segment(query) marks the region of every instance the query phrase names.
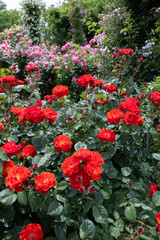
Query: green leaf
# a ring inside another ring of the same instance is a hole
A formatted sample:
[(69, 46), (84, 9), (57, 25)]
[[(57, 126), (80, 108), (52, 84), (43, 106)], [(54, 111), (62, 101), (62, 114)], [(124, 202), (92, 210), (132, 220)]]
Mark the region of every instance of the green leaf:
[(9, 159), (6, 153), (3, 149), (0, 149), (0, 159), (4, 161), (9, 161)]
[(153, 153), (153, 158), (157, 159), (155, 160), (160, 160), (160, 154), (158, 153)]
[(127, 167), (123, 167), (122, 169), (121, 167), (121, 171), (124, 177), (125, 176), (126, 177), (130, 175), (132, 172), (131, 168)]
[(0, 177), (2, 177), (3, 169), (3, 162), (0, 158)]
[(32, 143), (36, 150), (37, 151), (41, 151), (45, 148), (46, 144), (46, 140), (45, 137), (41, 136), (37, 136), (39, 137), (36, 137), (32, 139)]
[(17, 196), (14, 192), (9, 190), (10, 189), (4, 189), (6, 190), (2, 190), (0, 193), (0, 203), (5, 206), (6, 206), (6, 207), (11, 205), (16, 201), (17, 197)]
[(57, 190), (61, 190), (62, 191), (66, 189), (69, 185), (68, 182), (64, 181), (60, 181), (62, 182), (59, 182), (57, 186)]
[(77, 151), (81, 149), (82, 148), (87, 149), (86, 143), (85, 145), (84, 143), (79, 141), (80, 142), (77, 142), (74, 146), (75, 150)]
[(103, 99), (107, 99), (107, 97), (105, 95), (101, 94), (98, 94), (94, 95), (94, 97)]
[(133, 221), (136, 220), (136, 210), (134, 206), (133, 205), (129, 205), (131, 206), (125, 208), (125, 212), (124, 212), (126, 217), (129, 221)]
[(25, 206), (27, 205), (27, 195), (25, 191), (22, 191), (17, 193), (17, 198), (20, 205), (24, 207)]
[(154, 193), (152, 199), (153, 202), (155, 206), (160, 206), (160, 191), (158, 191)]
[(93, 222), (91, 220), (87, 219), (85, 220), (84, 220), (80, 226), (79, 235), (80, 233), (80, 238), (83, 239), (87, 239), (85, 240), (90, 239), (94, 239), (95, 233), (95, 226)]
[(46, 238), (44, 239), (46, 240), (56, 240), (56, 238), (51, 236)]
[(37, 192), (31, 191), (30, 193), (29, 191), (28, 197), (28, 201), (32, 211), (34, 212), (38, 212), (37, 211), (39, 208), (41, 204), (41, 199), (39, 195), (38, 196)]
[(118, 228), (113, 226), (111, 226), (110, 229), (111, 235), (117, 239), (120, 235), (120, 232)]
[(49, 205), (48, 212), (47, 214), (51, 216), (56, 216), (60, 215), (63, 209), (63, 206), (58, 202), (56, 201), (54, 201)]
[(108, 223), (107, 219), (108, 215), (106, 208), (102, 205), (98, 204), (96, 204), (92, 206), (92, 210), (94, 218), (97, 223), (101, 223), (103, 224)]

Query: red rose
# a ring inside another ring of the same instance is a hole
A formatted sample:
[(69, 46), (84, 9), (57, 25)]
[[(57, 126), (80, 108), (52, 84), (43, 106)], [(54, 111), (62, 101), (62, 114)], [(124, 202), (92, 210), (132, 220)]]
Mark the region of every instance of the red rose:
[(22, 107), (12, 107), (10, 111), (12, 113), (13, 113), (18, 116), (22, 113), (23, 109)]
[(33, 145), (27, 145), (29, 146), (25, 146), (22, 151), (21, 156), (22, 158), (26, 158), (26, 160), (28, 156), (29, 156), (33, 157), (37, 155), (37, 153)]
[(35, 180), (35, 189), (38, 190), (36, 191), (41, 193), (44, 194), (48, 193), (49, 189), (56, 186), (56, 179), (54, 174), (49, 172), (42, 172), (42, 173), (35, 177), (34, 182)]
[(1, 132), (3, 127), (5, 126), (0, 122), (0, 132)]
[(156, 219), (159, 225), (160, 225), (160, 212), (156, 215)]
[(92, 151), (92, 155), (91, 156), (90, 161), (87, 162), (92, 162), (97, 164), (95, 165), (99, 165), (104, 164), (104, 161), (102, 155), (100, 154), (96, 151)]
[(97, 79), (95, 79), (89, 83), (91, 84), (89, 85), (94, 86), (104, 86), (103, 80)]
[(97, 135), (97, 136), (100, 140), (105, 141), (103, 142), (109, 141), (113, 143), (115, 142), (115, 138), (116, 134), (112, 131), (108, 129), (103, 129), (99, 131)]
[(119, 52), (120, 55), (125, 55), (123, 54), (129, 55), (133, 55), (134, 53), (132, 49), (121, 49)]
[(30, 224), (29, 224), (23, 228), (21, 232), (19, 238), (20, 236), (20, 240), (41, 240), (45, 239), (43, 237), (43, 231), (40, 225), (36, 223), (32, 223)]
[(107, 113), (107, 117), (108, 123), (120, 124), (119, 123), (120, 121), (123, 117), (123, 112), (121, 110), (117, 109), (115, 109), (111, 110), (111, 111)]
[(52, 95), (55, 99), (62, 98), (64, 96), (68, 95), (69, 91), (68, 92), (68, 87), (67, 86), (59, 85), (55, 87), (52, 89)]
[(5, 181), (5, 184), (10, 191), (12, 191), (14, 188), (16, 192), (18, 192), (22, 191), (24, 182), (30, 177), (32, 176), (30, 170), (28, 168), (21, 166), (19, 167), (13, 166), (8, 173), (8, 175)]
[(14, 142), (15, 141), (10, 141), (12, 142), (6, 142), (4, 146), (1, 147), (1, 149), (3, 149), (6, 153), (9, 158), (11, 156), (14, 155), (18, 156), (19, 154), (18, 144), (17, 146)]
[(124, 124), (129, 125), (137, 125), (138, 123), (139, 116), (133, 112), (128, 111), (124, 114), (123, 118), (124, 120)]
[(44, 95), (44, 101), (45, 99), (48, 103), (52, 103), (54, 98), (54, 96), (52, 95), (46, 95), (45, 97)]
[[(150, 188), (151, 187), (148, 193), (151, 198), (152, 198), (152, 197), (154, 193), (154, 192), (158, 191), (158, 186), (155, 184), (150, 184)], [(160, 223), (160, 222), (159, 221), (159, 223)]]
[(142, 125), (143, 123), (143, 119), (144, 121), (143, 116), (142, 118), (139, 114), (138, 117), (138, 124)]
[(91, 75), (90, 74), (86, 74), (84, 75), (80, 77), (79, 77), (77, 81), (78, 81), (78, 85), (86, 87), (92, 82), (94, 82), (95, 78)]
[(11, 160), (9, 161), (3, 161), (3, 171), (2, 176), (5, 177), (9, 174), (8, 173), (13, 166), (15, 166), (14, 162)]
[(160, 103), (160, 92), (156, 91), (157, 92), (152, 92), (151, 95), (151, 101), (154, 102)]
[(45, 119), (49, 120), (51, 123), (54, 123), (57, 118), (58, 115), (57, 114), (52, 108), (47, 109), (49, 108), (45, 109), (43, 109), (43, 114), (44, 112)]
[(38, 106), (30, 106), (32, 107), (28, 107), (23, 110), (19, 116), (19, 118), (18, 122), (21, 122), (25, 120), (29, 121), (31, 124), (35, 123), (39, 123), (43, 121), (45, 118), (45, 117), (44, 113), (42, 109), (37, 107)]
[(89, 177), (91, 181), (92, 180), (96, 180), (94, 181), (100, 180), (102, 171), (101, 166), (95, 162), (89, 162), (85, 165), (84, 169)]
[(110, 93), (114, 92), (118, 92), (118, 87), (114, 85), (105, 85), (104, 88), (106, 88), (108, 93), (110, 94)]
[(81, 161), (85, 162), (83, 163), (85, 164), (89, 161), (90, 161), (92, 153), (93, 152), (87, 149), (83, 149), (83, 148), (79, 150), (74, 152), (73, 156), (78, 160)]
[(62, 151), (66, 152), (70, 151), (71, 148), (73, 143), (71, 141), (69, 137), (64, 135), (60, 135), (57, 137), (56, 138), (54, 142), (55, 149), (57, 152), (61, 152)]
[(62, 164), (62, 170), (64, 174), (68, 177), (69, 177), (73, 174), (79, 171), (81, 167), (80, 161), (73, 156), (66, 158)]
[(83, 190), (83, 188), (87, 189), (90, 185), (90, 180), (84, 169), (81, 166), (81, 169), (77, 172), (71, 175), (70, 180), (70, 181), (72, 188), (77, 189), (75, 190), (80, 190), (82, 188)]

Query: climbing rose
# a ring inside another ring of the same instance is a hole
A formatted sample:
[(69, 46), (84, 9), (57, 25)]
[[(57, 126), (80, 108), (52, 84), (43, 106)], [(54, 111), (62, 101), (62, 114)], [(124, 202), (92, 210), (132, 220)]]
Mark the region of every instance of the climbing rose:
[(48, 109), (43, 109), (43, 114), (44, 112), (45, 119), (49, 120), (51, 123), (54, 123), (57, 118), (58, 115), (57, 114), (52, 108), (46, 108)]
[(115, 138), (116, 134), (112, 131), (108, 129), (103, 129), (99, 131), (97, 135), (97, 137), (101, 140), (105, 142), (110, 141), (108, 142), (114, 143), (115, 142)]
[(110, 93), (114, 92), (118, 92), (118, 87), (114, 85), (105, 85), (104, 88), (106, 88), (108, 93), (110, 94)]
[(152, 197), (154, 193), (154, 192), (158, 191), (158, 186), (155, 184), (150, 184), (150, 189), (148, 193), (151, 198), (152, 198)]
[(120, 124), (119, 123), (120, 121), (123, 117), (123, 112), (121, 110), (117, 109), (115, 109), (111, 110), (111, 111), (107, 113), (107, 117), (108, 123)]
[(19, 151), (18, 146), (20, 145), (16, 145), (14, 142), (15, 141), (10, 141), (12, 142), (6, 142), (5, 145), (4, 145), (0, 148), (3, 149), (6, 153), (9, 158), (11, 156), (14, 155), (18, 156), (19, 155)]
[(133, 112), (128, 111), (124, 114), (123, 118), (124, 120), (124, 124), (129, 125), (137, 125), (138, 124), (139, 116), (140, 115), (138, 115)]
[(68, 177), (69, 177), (73, 174), (79, 171), (81, 167), (80, 161), (73, 156), (66, 158), (62, 164), (62, 170), (64, 174)]
[(53, 98), (58, 99), (58, 98), (62, 98), (64, 96), (68, 95), (69, 91), (68, 92), (68, 87), (67, 86), (59, 85), (57, 86), (55, 86), (52, 90), (52, 94)]
[(78, 85), (86, 87), (92, 82), (94, 82), (95, 78), (91, 75), (90, 74), (86, 74), (78, 78)]
[(31, 124), (35, 123), (39, 123), (43, 121), (45, 118), (45, 117), (44, 113), (42, 109), (37, 107), (38, 106), (30, 106), (32, 107), (28, 107), (23, 110), (19, 116), (19, 118), (18, 122), (24, 122), (26, 120), (30, 122)]
[(18, 166), (13, 166), (8, 173), (8, 176), (5, 181), (5, 184), (10, 191), (12, 191), (14, 188), (16, 192), (18, 192), (22, 191), (24, 182), (30, 177), (32, 176), (30, 170), (27, 168), (22, 166), (16, 167)]
[(22, 230), (20, 234), (20, 240), (41, 240), (45, 239), (43, 237), (43, 231), (40, 225), (36, 223), (32, 223), (27, 225), (26, 225)]
[(26, 158), (26, 160), (28, 156), (29, 156), (33, 157), (37, 155), (37, 153), (33, 145), (27, 145), (29, 146), (25, 146), (22, 151), (21, 156), (22, 158)]
[(35, 180), (35, 189), (38, 190), (36, 191), (41, 193), (44, 194), (48, 193), (49, 189), (56, 186), (56, 179), (54, 174), (49, 172), (42, 172), (42, 173), (35, 177), (34, 182)]
[(69, 137), (65, 135), (61, 135), (57, 136), (54, 142), (55, 149), (57, 152), (61, 152), (62, 151), (66, 152), (70, 151), (71, 148), (73, 143), (71, 141)]
[(8, 173), (13, 166), (15, 166), (14, 162), (11, 160), (9, 161), (3, 161), (3, 171), (2, 176), (5, 177), (9, 174)]

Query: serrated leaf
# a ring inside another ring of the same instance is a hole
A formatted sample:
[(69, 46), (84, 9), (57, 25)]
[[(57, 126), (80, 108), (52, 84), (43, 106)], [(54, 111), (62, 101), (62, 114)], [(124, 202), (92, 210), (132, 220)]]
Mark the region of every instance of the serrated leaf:
[(132, 205), (129, 206), (125, 208), (125, 212), (124, 212), (126, 217), (129, 221), (133, 221), (136, 220), (136, 210), (134, 206)]
[(27, 204), (27, 195), (25, 191), (22, 191), (17, 193), (17, 197), (18, 201), (21, 206), (26, 206)]
[(32, 211), (34, 212), (38, 212), (37, 211), (39, 208), (41, 204), (41, 200), (40, 197), (36, 192), (32, 191), (30, 193), (29, 191), (28, 197), (28, 201)]
[(80, 238), (83, 239), (94, 239), (95, 233), (95, 226), (93, 222), (91, 220), (87, 219), (85, 220), (84, 220), (80, 226), (79, 235), (80, 233)]
[(66, 189), (69, 185), (68, 182), (64, 181), (60, 181), (62, 182), (59, 182), (57, 186), (57, 190), (61, 190), (62, 191)]
[(6, 153), (3, 149), (0, 149), (0, 159), (4, 161), (9, 161), (9, 159)]
[(6, 190), (2, 190), (0, 193), (0, 203), (5, 206), (6, 206), (6, 207), (11, 205), (16, 201), (17, 197), (17, 196), (14, 192), (9, 190), (10, 189), (4, 189)]
[(160, 206), (160, 191), (157, 191), (156, 193), (155, 191), (152, 197), (152, 200), (155, 206)]
[(48, 212), (47, 214), (51, 216), (56, 216), (60, 215), (63, 209), (63, 206), (58, 202), (56, 201), (54, 201), (49, 205)]
[(75, 150), (77, 151), (81, 149), (82, 148), (87, 149), (87, 145), (85, 143), (78, 141), (80, 142), (77, 142), (74, 146)]
[(37, 136), (39, 137), (36, 137), (32, 139), (32, 143), (36, 150), (37, 151), (41, 151), (45, 148), (46, 144), (46, 140), (45, 137), (41, 136)]
[(97, 204), (96, 204), (92, 206), (92, 210), (94, 218), (97, 223), (101, 223), (104, 224), (108, 222), (107, 220), (108, 214), (106, 209), (103, 205)]
[(132, 172), (131, 168), (127, 167), (123, 167), (122, 169), (121, 167), (121, 171), (124, 177), (125, 176), (126, 177), (130, 175)]

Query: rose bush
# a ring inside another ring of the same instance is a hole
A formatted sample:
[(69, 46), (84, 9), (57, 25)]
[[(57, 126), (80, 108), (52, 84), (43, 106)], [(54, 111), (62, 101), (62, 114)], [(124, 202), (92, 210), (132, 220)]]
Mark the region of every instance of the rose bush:
[[(124, 49), (116, 50), (117, 56), (112, 56), (108, 61), (108, 73), (102, 72), (102, 63), (94, 70), (96, 55), (98, 50), (93, 50), (93, 54), (88, 55), (87, 48), (73, 49), (69, 52), (81, 59), (80, 66), (76, 69), (76, 63), (69, 64), (69, 69), (65, 68), (68, 73), (65, 80), (59, 81), (64, 74), (64, 65), (72, 61), (69, 55), (55, 53), (53, 49), (49, 51), (43, 46), (32, 46), (33, 55), (33, 61), (31, 65), (44, 69), (56, 70), (57, 78), (52, 89), (49, 89), (46, 96), (42, 98), (39, 87), (40, 79), (34, 71), (26, 72), (26, 77), (22, 79), (25, 83), (15, 81), (16, 70), (2, 70), (1, 79), (13, 79), (15, 83), (3, 86), (4, 80), (0, 81), (2, 89), (0, 96), (1, 107), (0, 114), (0, 121), (3, 125), (0, 134), (0, 178), (1, 182), (0, 189), (0, 234), (2, 240), (24, 239), (65, 240), (91, 239), (95, 240), (108, 239), (128, 240), (135, 239), (159, 239), (160, 186), (159, 182), (160, 160), (160, 102), (159, 97), (160, 93), (159, 78), (154, 82), (148, 84), (144, 83), (139, 87), (134, 84), (134, 75), (139, 70), (141, 62), (137, 62), (137, 68), (131, 69), (130, 62), (134, 51)], [(18, 52), (11, 54), (17, 46), (9, 48), (6, 42), (3, 46), (4, 55), (13, 61), (15, 56)], [(38, 65), (38, 56), (49, 56), (48, 52), (60, 68), (54, 68), (54, 64), (48, 61), (49, 65), (43, 61)], [(30, 52), (24, 52), (25, 40), (21, 39), (23, 43), (20, 48), (25, 55)], [(91, 60), (91, 64), (85, 65), (86, 58)], [(27, 89), (28, 95), (22, 93)], [(73, 75), (77, 80), (72, 81)], [(41, 77), (42, 72), (38, 70)], [(84, 68), (88, 68), (85, 73)]]

